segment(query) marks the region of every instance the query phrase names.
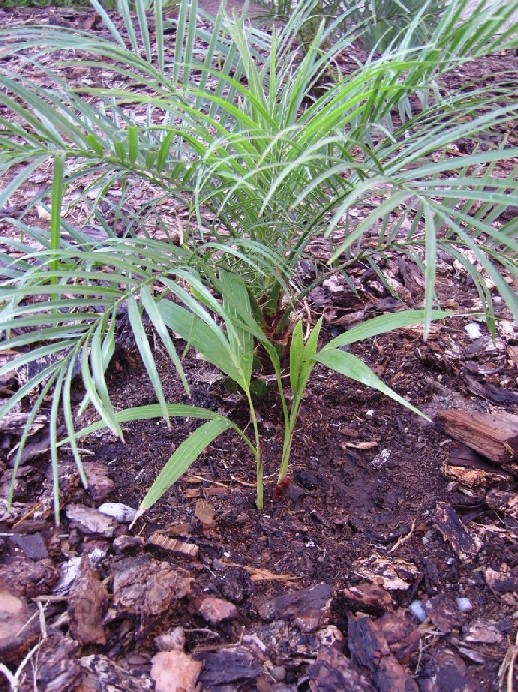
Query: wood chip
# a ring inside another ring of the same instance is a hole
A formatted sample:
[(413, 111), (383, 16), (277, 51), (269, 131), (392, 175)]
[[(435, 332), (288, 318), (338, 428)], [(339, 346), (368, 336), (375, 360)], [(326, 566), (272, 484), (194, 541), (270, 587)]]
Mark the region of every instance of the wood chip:
[(196, 558), (200, 549), (196, 544), (184, 542), (174, 538), (171, 538), (159, 532), (154, 532), (147, 541), (147, 545), (157, 546), (169, 552), (180, 554), (192, 558)]
[(250, 574), (252, 582), (265, 581), (280, 581), (288, 583), (291, 582), (297, 582), (301, 579), (295, 575), (275, 573), (263, 568), (256, 568), (251, 566), (243, 565), (236, 563), (221, 562), (220, 564), (225, 567), (238, 567), (243, 569)]
[(106, 644), (106, 636), (103, 625), (103, 618), (105, 605), (108, 599), (108, 592), (99, 579), (91, 564), (89, 556), (85, 552), (81, 559), (79, 572), (71, 589), (68, 602), (69, 624), (72, 637), (81, 644)]
[(194, 513), (197, 519), (206, 527), (212, 527), (215, 522), (215, 510), (212, 504), (206, 500), (200, 499), (196, 504)]
[(479, 539), (473, 536), (469, 533), (452, 506), (446, 503), (438, 503), (436, 508), (435, 519), (437, 527), (447, 542), (449, 542), (454, 550), (461, 559), (467, 560), (473, 557), (479, 552), (481, 545)]
[(446, 409), (438, 412), (437, 418), (444, 428), (445, 432), (505, 468), (509, 471), (518, 475), (518, 417), (503, 411), (493, 414), (488, 414), (477, 412), (471, 412), (459, 409)]
[(170, 692), (175, 690), (189, 692), (194, 692), (196, 689), (196, 683), (202, 667), (202, 663), (194, 660), (191, 656), (180, 651), (164, 651), (155, 655), (152, 662), (151, 677), (155, 682), (157, 692)]

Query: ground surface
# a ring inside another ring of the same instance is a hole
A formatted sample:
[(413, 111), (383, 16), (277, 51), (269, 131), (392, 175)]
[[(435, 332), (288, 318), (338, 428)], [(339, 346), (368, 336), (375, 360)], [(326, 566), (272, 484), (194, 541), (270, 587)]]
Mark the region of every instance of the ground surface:
[[(22, 675), (22, 689), (32, 689), (33, 675), (40, 690), (127, 690), (192, 688), (197, 675), (202, 690), (442, 690), (497, 690), (512, 670), (518, 615), (518, 520), (515, 465), (495, 466), (443, 432), (437, 412), (453, 408), (475, 412), (518, 413), (518, 331), (499, 304), (498, 338), (493, 342), (484, 325), (458, 317), (434, 328), (427, 344), (418, 330), (405, 330), (352, 348), (391, 386), (428, 414), (432, 423), (418, 418), (385, 397), (317, 368), (304, 401), (293, 452), (290, 482), (280, 493), (274, 490), (281, 440), (279, 411), (269, 394), (259, 404), (267, 474), (265, 511), (259, 513), (254, 506), (254, 468), (248, 450), (229, 434), (219, 439), (179, 483), (130, 531), (128, 518), (111, 519), (96, 510), (104, 501), (135, 507), (171, 452), (195, 426), (191, 421), (176, 422), (171, 431), (161, 422), (125, 425), (125, 445), (103, 432), (82, 442), (90, 485), (85, 491), (65, 451), (62, 466), (62, 526), (53, 524), (47, 452), (28, 454), (20, 473), (13, 511), (0, 515), (0, 590), (4, 605), (26, 625), (15, 642), (0, 620), (1, 657), (14, 671), (27, 651), (34, 652)], [(312, 319), (325, 314), (324, 340), (359, 320), (400, 306), (366, 268), (357, 268), (358, 295), (335, 281), (312, 293), (309, 303)], [(114, 403), (121, 408), (154, 401), (123, 319), (110, 377)], [(191, 403), (212, 408), (245, 423), (239, 399), (207, 364), (190, 354), (185, 365), (195, 393)], [(477, 297), (461, 268), (445, 262), (440, 265), (439, 294), (452, 310), (477, 308)], [(384, 268), (408, 306), (420, 304), (423, 288), (413, 267), (395, 255)], [(509, 68), (513, 56), (505, 55), (481, 61), (450, 78), (465, 83)], [(171, 402), (182, 400), (183, 393), (165, 358), (159, 358), (164, 388)], [(4, 433), (3, 496), (8, 481), (7, 455), (15, 440)], [(33, 442), (45, 449), (45, 424)], [(60, 21), (75, 23), (76, 14), (59, 12)], [(0, 21), (11, 22), (15, 15), (3, 13)]]

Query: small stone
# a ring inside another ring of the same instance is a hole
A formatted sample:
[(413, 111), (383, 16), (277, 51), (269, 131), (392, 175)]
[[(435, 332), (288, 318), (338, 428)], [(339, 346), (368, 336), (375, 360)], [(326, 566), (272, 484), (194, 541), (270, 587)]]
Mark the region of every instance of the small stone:
[(98, 534), (107, 537), (112, 537), (117, 527), (117, 521), (97, 510), (83, 505), (75, 504), (67, 505), (66, 511), (66, 515), (69, 520), (76, 523), (78, 527), (83, 533), (92, 534)]
[(469, 338), (473, 340), (480, 338), (482, 334), (480, 327), (480, 324), (476, 323), (477, 322), (473, 322), (465, 325), (465, 330)]
[(94, 542), (84, 542), (83, 553), (87, 553), (92, 563), (97, 566), (104, 560), (110, 551), (110, 546), (103, 542), (102, 543), (94, 541)]
[(17, 550), (21, 550), (28, 559), (39, 560), (48, 558), (48, 552), (42, 537), (41, 533), (28, 534), (30, 535), (18, 534), (14, 534), (9, 537), (9, 541)]
[(236, 607), (233, 603), (217, 597), (208, 596), (193, 600), (193, 605), (196, 611), (208, 622), (214, 625), (226, 620), (233, 619), (238, 616), (238, 611)]
[(456, 602), (457, 606), (460, 612), (465, 613), (472, 611), (473, 607), (473, 606), (469, 598), (463, 597), (457, 597)]
[(270, 670), (269, 672), (270, 674), (276, 682), (282, 682), (286, 677), (286, 670), (284, 666), (277, 665), (279, 666), (273, 666)]
[(426, 620), (427, 616), (425, 609), (422, 602), (418, 600), (414, 600), (409, 607), (409, 611), (416, 620), (421, 623)]
[(122, 503), (113, 503), (107, 502), (100, 505), (98, 509), (101, 513), (105, 514), (113, 518), (117, 521), (123, 523), (131, 523), (135, 518), (137, 511), (131, 507)]

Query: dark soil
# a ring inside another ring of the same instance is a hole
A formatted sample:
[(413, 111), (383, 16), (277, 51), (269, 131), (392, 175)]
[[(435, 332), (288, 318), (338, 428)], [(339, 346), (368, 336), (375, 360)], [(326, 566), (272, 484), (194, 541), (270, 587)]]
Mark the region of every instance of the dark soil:
[[(62, 456), (62, 526), (53, 523), (47, 453), (31, 459), (22, 467), (13, 514), (2, 514), (0, 588), (45, 604), (46, 639), (42, 630), (4, 658), (14, 671), (29, 648), (43, 640), (34, 668), (40, 690), (155, 689), (151, 669), (157, 651), (174, 651), (159, 636), (183, 627), (185, 652), (203, 664), (199, 681), (202, 690), (442, 690), (498, 690), (512, 665), (518, 613), (518, 514), (516, 510), (516, 479), (511, 468), (499, 468), (446, 436), (435, 418), (437, 411), (451, 408), (518, 414), (518, 331), (502, 308), (495, 342), (482, 324), (479, 338), (471, 338), (465, 330), (468, 319), (456, 318), (434, 327), (426, 344), (417, 328), (379, 337), (352, 348), (390, 386), (430, 416), (430, 421), (417, 417), (388, 398), (319, 367), (308, 386), (293, 447), (289, 484), (275, 488), (282, 442), (281, 413), (272, 392), (258, 402), (266, 468), (265, 507), (261, 513), (255, 507), (254, 462), (247, 447), (231, 432), (220, 437), (183, 477), (131, 530), (121, 521), (112, 534), (89, 531), (66, 514), (71, 505), (98, 507), (104, 500), (136, 507), (171, 453), (198, 423), (186, 420), (141, 422), (124, 425), (124, 444), (103, 431), (82, 441), (84, 460), (92, 465), (90, 490), (84, 490), (66, 450)], [(346, 290), (318, 289), (309, 299), (312, 318), (325, 314), (324, 342), (358, 319), (385, 311), (392, 298), (360, 266), (357, 277), (362, 289), (357, 297)], [(194, 392), (188, 401), (165, 355), (157, 355), (166, 398), (211, 408), (246, 426), (246, 407), (207, 364), (190, 353), (184, 364)], [(116, 409), (154, 403), (153, 390), (130, 342), (123, 339), (110, 369), (111, 392)], [(91, 601), (102, 613), (98, 641), (79, 627), (88, 619), (74, 591), (56, 600), (55, 581), (69, 559), (89, 554), (98, 576), (82, 566), (83, 594), (105, 591)], [(146, 606), (152, 559), (192, 581), (185, 596), (164, 598), (160, 611)], [(445, 262), (441, 268), (440, 291), (452, 309), (476, 307), (478, 298), (465, 273)], [(135, 584), (141, 580), (144, 597), (139, 607), (122, 604), (114, 586), (116, 576), (130, 561), (136, 561)], [(385, 268), (406, 293), (408, 305), (418, 305), (422, 296), (410, 268), (397, 258)], [(322, 584), (330, 585), (331, 601), (291, 603), (269, 599)], [(207, 620), (200, 605), (208, 594), (235, 604), (238, 612), (218, 622)], [(466, 80), (508, 69), (511, 56), (495, 56), (450, 79)], [(409, 607), (417, 602), (426, 610), (423, 623)], [(21, 689), (33, 689), (29, 668)], [(37, 535), (45, 546), (42, 555), (33, 546)], [(468, 599), (470, 608), (463, 613), (458, 598)]]

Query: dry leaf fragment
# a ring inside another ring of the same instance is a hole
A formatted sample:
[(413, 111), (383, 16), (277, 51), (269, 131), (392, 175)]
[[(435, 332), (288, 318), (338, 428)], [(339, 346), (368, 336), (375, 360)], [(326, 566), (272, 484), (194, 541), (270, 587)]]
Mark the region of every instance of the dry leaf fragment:
[(195, 515), (198, 520), (206, 527), (212, 527), (215, 522), (215, 510), (212, 504), (208, 500), (201, 499), (196, 503), (195, 510)]
[(342, 443), (342, 447), (353, 448), (363, 450), (367, 450), (375, 448), (378, 446), (378, 441), (365, 441), (357, 443), (348, 442)]

